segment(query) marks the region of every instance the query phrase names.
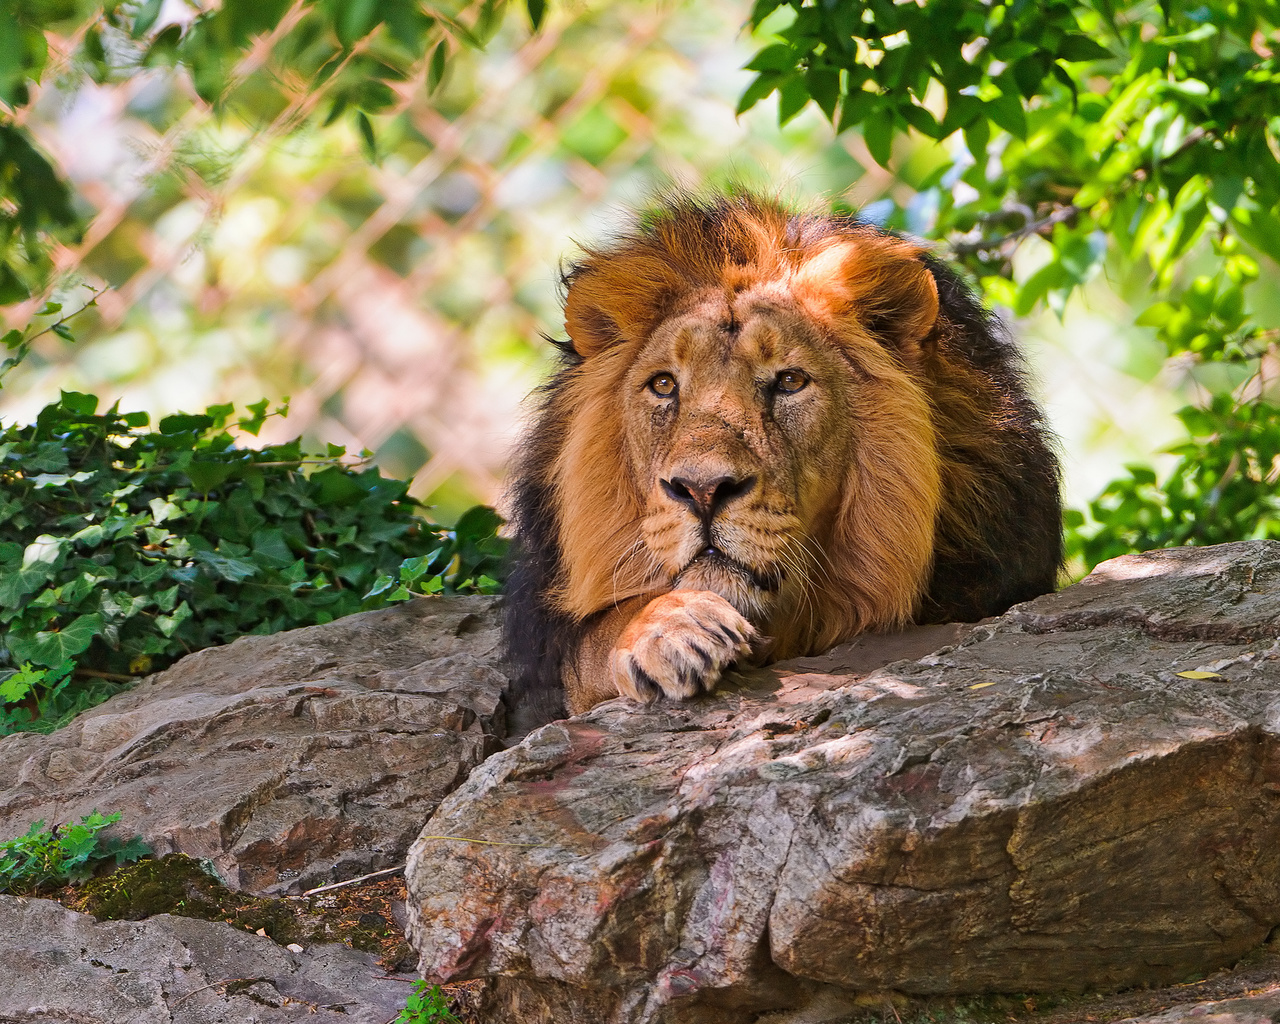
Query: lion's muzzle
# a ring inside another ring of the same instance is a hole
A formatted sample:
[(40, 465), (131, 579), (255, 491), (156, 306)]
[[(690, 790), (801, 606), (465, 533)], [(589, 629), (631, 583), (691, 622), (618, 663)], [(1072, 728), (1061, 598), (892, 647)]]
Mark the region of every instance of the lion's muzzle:
[(712, 524), (716, 514), (736, 498), (749, 494), (756, 486), (758, 478), (754, 475), (735, 476), (731, 475), (697, 476), (693, 474), (684, 474), (661, 480), (660, 485), (665, 494), (673, 500), (689, 509), (702, 524), (705, 542), (712, 547)]

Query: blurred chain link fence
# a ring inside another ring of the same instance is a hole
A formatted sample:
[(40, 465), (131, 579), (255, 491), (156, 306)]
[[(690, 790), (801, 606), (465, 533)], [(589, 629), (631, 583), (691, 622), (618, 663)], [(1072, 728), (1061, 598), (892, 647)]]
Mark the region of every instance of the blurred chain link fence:
[[(28, 419), (61, 388), (90, 391), (127, 409), (195, 411), (214, 401), (291, 397), (291, 414), (263, 431), (267, 441), (295, 435), (373, 451), (386, 473), (414, 478), (413, 493), (438, 506), (441, 519), (477, 500), (495, 501), (524, 400), (547, 370), (549, 348), (539, 336), (560, 331), (556, 270), (575, 239), (597, 239), (662, 184), (743, 181), (798, 196), (910, 199), (910, 190), (862, 156), (856, 135), (836, 140), (815, 111), (778, 130), (768, 108), (734, 118), (752, 45), (740, 29), (747, 7), (731, 0), (597, 0), (552, 5), (541, 31), (533, 35), (514, 13), (484, 52), (458, 54), (439, 89), (428, 91), (426, 66), (399, 87), (394, 112), (373, 119), (375, 154), (347, 119), (323, 128), (326, 95), (278, 73), (271, 91), (287, 102), (255, 112), (256, 124), (208, 109), (183, 72), (143, 71), (113, 86), (52, 73), (25, 121), (86, 202), (89, 227), (80, 244), (57, 250), (58, 297), (71, 309), (94, 288), (108, 288), (77, 324), (74, 348), (49, 335), (0, 396), (4, 419)], [(288, 15), (275, 34), (261, 39), (236, 71), (249, 90), (256, 75), (273, 75), (272, 46), (291, 24)], [(53, 59), (67, 63), (79, 33), (50, 41)], [(9, 326), (24, 325), (43, 299), (9, 309)], [(170, 0), (159, 22), (185, 10)]]

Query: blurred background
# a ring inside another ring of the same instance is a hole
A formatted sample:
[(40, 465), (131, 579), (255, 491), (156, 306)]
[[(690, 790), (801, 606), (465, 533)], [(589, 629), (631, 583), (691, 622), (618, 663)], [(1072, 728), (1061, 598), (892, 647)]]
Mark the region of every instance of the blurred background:
[[(504, 466), (553, 352), (543, 335), (561, 335), (557, 272), (576, 244), (602, 238), (661, 186), (740, 182), (808, 204), (841, 205), (921, 233), (929, 230), (939, 184), (928, 182), (935, 142), (899, 140), (897, 176), (873, 162), (856, 131), (839, 135), (813, 106), (779, 130), (775, 96), (738, 118), (734, 110), (753, 73), (741, 70), (758, 46), (745, 30), (748, 0), (573, 0), (550, 4), (539, 32), (514, 8), (484, 50), (453, 53), (438, 84), (429, 61), (395, 90), (387, 111), (370, 119), (371, 137), (347, 116), (325, 126), (325, 92), (277, 78), (255, 107), (254, 78), (271, 73), (272, 37), (263, 38), (234, 71), (242, 83), (238, 101), (216, 112), (199, 98), (186, 73), (156, 67), (101, 85), (70, 63), (85, 25), (50, 40), (50, 68), (22, 119), (76, 189), (89, 225), (81, 240), (55, 249), (56, 298), (70, 311), (101, 289), (98, 305), (75, 320), (76, 344), (46, 333), (0, 391), (0, 421), (28, 422), (64, 388), (158, 415), (227, 401), (290, 400), (290, 414), (263, 427), (262, 443), (302, 435), (314, 449), (328, 442), (371, 451), (385, 474), (406, 478), (446, 524), (474, 502), (500, 502)], [(1193, 397), (1191, 378), (1133, 318), (1148, 302), (1141, 280), (1104, 269), (1067, 307), (1013, 323), (1063, 452), (1068, 504), (1082, 506), (1130, 460), (1162, 462), (1154, 453), (1184, 433), (1172, 413)], [(163, 0), (155, 25), (189, 22), (196, 9), (181, 0)], [(48, 295), (6, 307), (6, 329), (26, 325)], [(1022, 280), (1042, 262), (1032, 237), (1017, 252), (1014, 275)]]

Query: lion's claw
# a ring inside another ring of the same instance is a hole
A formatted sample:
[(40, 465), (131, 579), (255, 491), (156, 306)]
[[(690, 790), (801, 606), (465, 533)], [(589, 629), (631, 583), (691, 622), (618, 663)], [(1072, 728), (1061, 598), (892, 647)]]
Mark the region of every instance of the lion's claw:
[(711, 591), (673, 591), (652, 600), (624, 630), (610, 654), (610, 667), (619, 693), (642, 702), (652, 702), (663, 695), (681, 700), (713, 689), (726, 667), (750, 652), (752, 643), (759, 638), (756, 630), (726, 599)]

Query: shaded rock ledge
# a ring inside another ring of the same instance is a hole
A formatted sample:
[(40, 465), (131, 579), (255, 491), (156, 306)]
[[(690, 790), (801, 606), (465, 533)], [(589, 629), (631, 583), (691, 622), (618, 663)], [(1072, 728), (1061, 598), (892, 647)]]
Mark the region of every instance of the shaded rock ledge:
[(615, 700), (573, 720), (547, 725), (480, 766), (438, 809), (409, 853), (410, 933), (429, 979), (492, 978), (494, 1020), (648, 1024), (739, 1024), (767, 1011), (838, 1006), (857, 992), (896, 990), (911, 994), (1056, 991), (1159, 983), (1234, 961), (1280, 921), (1280, 543), (1255, 542), (1127, 556), (1105, 564), (1074, 588), (1027, 603), (928, 656), (863, 674), (813, 662), (754, 673), (709, 699), (644, 709)]
[(499, 746), (505, 729), (497, 601), (492, 598), (427, 599), (272, 636), (243, 638), (226, 647), (200, 651), (85, 714), (54, 735), (20, 734), (0, 739), (0, 837), (22, 834), (33, 820), (65, 822), (95, 810), (122, 812), (121, 830), (142, 835), (158, 854), (177, 852), (208, 860), (231, 887), (267, 894), (290, 892), (396, 865), (436, 804)]

